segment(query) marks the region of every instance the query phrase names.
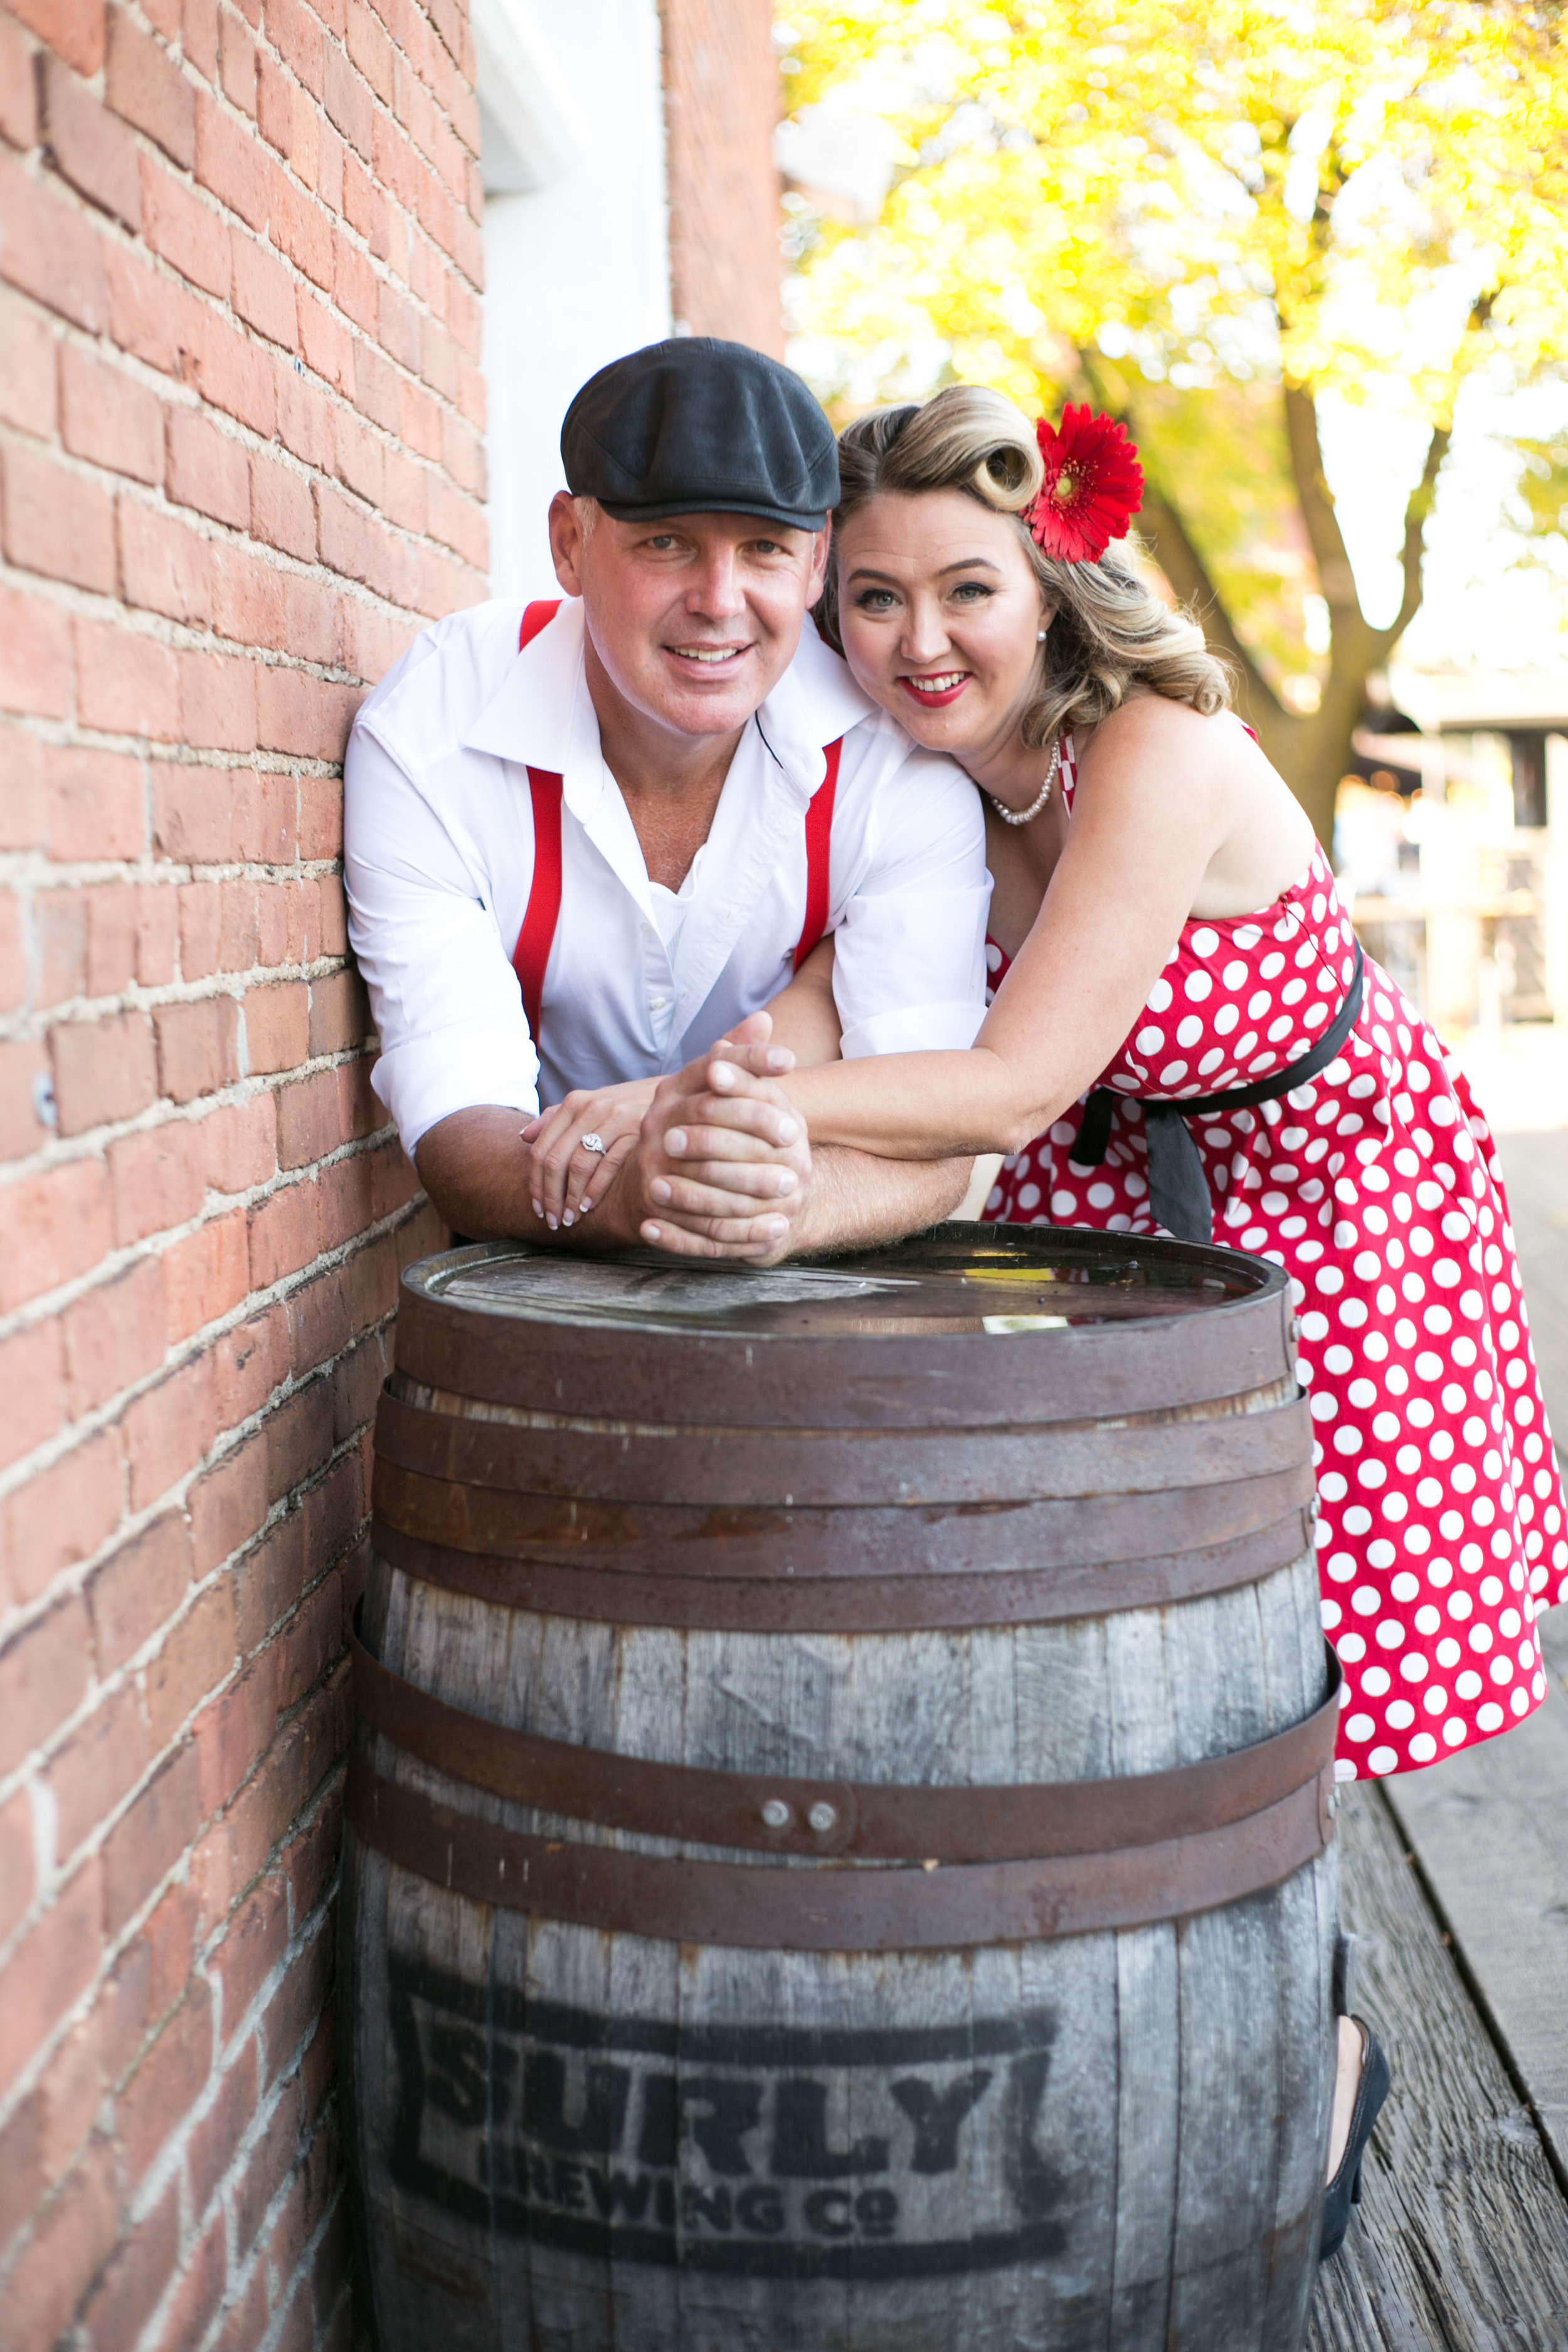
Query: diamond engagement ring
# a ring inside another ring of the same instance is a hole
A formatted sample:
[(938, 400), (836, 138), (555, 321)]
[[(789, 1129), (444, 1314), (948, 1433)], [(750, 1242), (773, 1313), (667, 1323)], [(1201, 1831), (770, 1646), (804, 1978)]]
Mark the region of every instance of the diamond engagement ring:
[(599, 1156), (607, 1156), (608, 1147), (597, 1131), (584, 1134), (580, 1139), (580, 1148), (587, 1152)]

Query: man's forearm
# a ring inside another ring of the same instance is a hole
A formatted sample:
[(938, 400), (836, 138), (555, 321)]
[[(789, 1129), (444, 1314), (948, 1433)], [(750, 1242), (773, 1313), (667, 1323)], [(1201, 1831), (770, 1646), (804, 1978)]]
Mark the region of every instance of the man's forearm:
[[(521, 1113), (492, 1105), (454, 1113), (426, 1132), (416, 1149), (417, 1172), (432, 1202), (455, 1231), (473, 1239), (512, 1238), (580, 1253), (600, 1254), (646, 1245), (641, 1229), (651, 1210), (638, 1180), (637, 1156), (627, 1159), (590, 1215), (552, 1231), (532, 1213), (527, 1159), (521, 1143)], [(810, 1186), (778, 1257), (875, 1246), (942, 1220), (962, 1202), (973, 1164), (967, 1158), (931, 1162), (889, 1160), (838, 1146), (812, 1154)], [(668, 1225), (672, 1212), (653, 1208), (652, 1214)], [(731, 1246), (709, 1244), (711, 1254), (731, 1255)]]
[(519, 1136), (525, 1114), (499, 1107), (478, 1107), (453, 1114), (427, 1131), (416, 1148), (416, 1160), (419, 1179), (436, 1207), (455, 1231), (473, 1239), (511, 1238), (582, 1252), (603, 1252), (631, 1247), (638, 1242), (635, 1221), (629, 1222), (619, 1175), (590, 1214), (564, 1229), (552, 1230), (534, 1215), (528, 1190), (528, 1161)]
[(892, 1160), (845, 1148), (826, 1147), (813, 1152), (813, 1179), (809, 1195), (790, 1234), (788, 1256), (847, 1250), (888, 1243), (945, 1219), (962, 1201), (969, 1184), (973, 1162), (968, 1158), (930, 1162)]

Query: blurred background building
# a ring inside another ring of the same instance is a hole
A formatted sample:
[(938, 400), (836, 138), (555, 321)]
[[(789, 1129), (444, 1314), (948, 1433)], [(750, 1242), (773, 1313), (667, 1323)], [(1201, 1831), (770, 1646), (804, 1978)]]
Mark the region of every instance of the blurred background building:
[(1489, 1115), (1515, 1129), (1560, 1125), (1568, 1102), (1568, 671), (1422, 669), (1396, 664), (1354, 733), (1355, 762), (1339, 788), (1334, 858), (1363, 941), (1460, 1051)]
[(778, 179), (769, 152), (781, 101), (769, 10), (762, 0), (585, 0), (566, 10), (537, 0), (472, 0), (482, 141), (485, 276), (484, 367), (489, 399), (491, 583), (495, 593), (545, 593), (552, 581), (544, 521), (551, 494), (562, 485), (556, 443), (566, 403), (590, 374), (621, 352), (672, 333), (721, 334), (782, 356)]

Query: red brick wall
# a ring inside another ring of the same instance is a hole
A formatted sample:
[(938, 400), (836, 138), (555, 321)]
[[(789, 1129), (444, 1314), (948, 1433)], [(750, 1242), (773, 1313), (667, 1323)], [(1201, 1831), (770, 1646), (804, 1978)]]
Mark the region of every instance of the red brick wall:
[(422, 623), (484, 593), (477, 123), (462, 0), (0, 0), (0, 2345), (119, 2347), (342, 2344), (347, 2333), (343, 2214), (334, 2112), (331, 1904), (343, 1724), (342, 1624), (365, 1520), (367, 1441), (400, 1263), (439, 1240), (368, 1087), (363, 998), (345, 955), (339, 761), (355, 699)]
[(772, 0), (660, 0), (664, 45), (673, 315), (694, 333), (726, 337), (783, 357), (779, 180), (771, 160), (772, 135), (781, 111), (779, 69), (772, 40)]

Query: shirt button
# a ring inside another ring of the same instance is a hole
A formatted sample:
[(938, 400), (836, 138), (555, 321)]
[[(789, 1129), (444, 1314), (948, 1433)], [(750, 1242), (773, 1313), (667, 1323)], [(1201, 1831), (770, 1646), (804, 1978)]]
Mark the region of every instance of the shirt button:
[(650, 1009), (656, 1012), (660, 1012), (667, 1008), (669, 1000), (664, 996), (654, 996), (649, 999)]

